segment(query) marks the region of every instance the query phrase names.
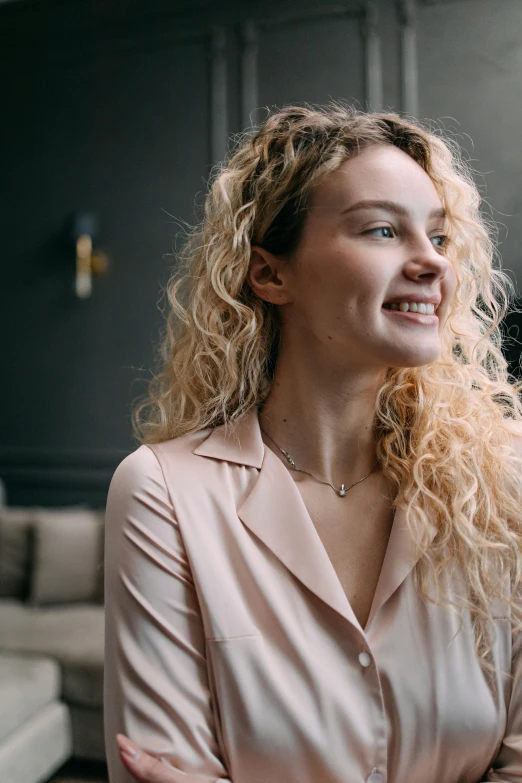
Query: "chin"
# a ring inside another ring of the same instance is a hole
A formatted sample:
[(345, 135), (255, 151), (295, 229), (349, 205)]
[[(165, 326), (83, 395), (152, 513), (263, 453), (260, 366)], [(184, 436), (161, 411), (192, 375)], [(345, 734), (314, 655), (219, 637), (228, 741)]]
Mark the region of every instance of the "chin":
[(396, 365), (404, 368), (408, 367), (412, 368), (415, 367), (419, 367), (427, 365), (437, 361), (440, 356), (440, 352), (439, 352), (428, 355), (411, 357), (404, 357), (402, 361)]
[(433, 363), (439, 359), (441, 352), (441, 347), (438, 345), (428, 349), (415, 351), (409, 350), (400, 353), (395, 350), (389, 358), (388, 366), (397, 368), (418, 367), (424, 366)]

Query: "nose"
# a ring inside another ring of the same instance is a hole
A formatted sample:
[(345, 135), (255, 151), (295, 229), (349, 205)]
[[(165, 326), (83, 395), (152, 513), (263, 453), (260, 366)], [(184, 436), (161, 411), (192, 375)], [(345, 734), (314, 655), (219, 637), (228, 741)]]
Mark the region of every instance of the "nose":
[(414, 279), (422, 278), (431, 280), (436, 279), (442, 279), (446, 276), (451, 265), (449, 261), (442, 250), (435, 246), (430, 238), (424, 234), (424, 236), (417, 238), (411, 248), (406, 268), (406, 273)]

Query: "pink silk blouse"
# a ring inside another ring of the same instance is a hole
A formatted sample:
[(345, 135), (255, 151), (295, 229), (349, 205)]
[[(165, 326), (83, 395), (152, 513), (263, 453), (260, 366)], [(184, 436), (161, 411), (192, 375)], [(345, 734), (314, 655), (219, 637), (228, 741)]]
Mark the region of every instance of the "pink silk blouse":
[[(115, 736), (119, 731), (172, 767), (173, 780), (183, 783), (472, 783), (483, 781), (522, 782), (522, 639), (512, 640), (505, 604), (494, 605), (497, 640), (493, 650), (499, 698), (495, 697), (475, 657), (470, 619), (465, 611), (460, 631), (458, 614), (419, 599), (414, 589), (412, 568), (418, 558), (401, 509), (397, 510), (368, 622), (361, 628), (289, 471), (263, 441), (255, 407), (240, 420), (236, 438), (226, 437), (223, 426), (136, 449), (119, 464), (111, 480), (106, 509), (105, 572), (106, 632), (104, 694), (105, 741), (111, 783), (135, 781), (120, 762)], [(444, 583), (455, 596), (463, 582), (447, 570)]]

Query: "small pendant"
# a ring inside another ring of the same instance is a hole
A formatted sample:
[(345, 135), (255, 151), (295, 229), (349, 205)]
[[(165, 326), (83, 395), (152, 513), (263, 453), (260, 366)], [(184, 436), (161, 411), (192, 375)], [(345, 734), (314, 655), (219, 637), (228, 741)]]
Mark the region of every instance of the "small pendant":
[(296, 466), (296, 464), (288, 452), (283, 451), (283, 453), (285, 456), (288, 462), (291, 466), (295, 468)]
[(344, 484), (342, 484), (340, 490), (338, 490), (338, 495), (342, 497), (343, 497), (346, 495), (347, 491), (345, 488)]

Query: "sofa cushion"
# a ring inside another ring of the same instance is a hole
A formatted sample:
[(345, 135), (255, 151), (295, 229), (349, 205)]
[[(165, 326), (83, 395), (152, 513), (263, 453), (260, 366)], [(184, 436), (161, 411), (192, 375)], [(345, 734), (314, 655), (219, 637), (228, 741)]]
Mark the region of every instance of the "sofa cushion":
[[(27, 600), (30, 594), (34, 544), (34, 528), (36, 519), (40, 513), (51, 514), (59, 518), (81, 510), (85, 510), (85, 506), (80, 505), (50, 509), (39, 507), (6, 507), (0, 505), (0, 598), (17, 598), (21, 600)], [(100, 578), (98, 574), (98, 596), (100, 593)]]
[(69, 708), (62, 702), (54, 701), (40, 710), (7, 738), (0, 746), (0, 780), (4, 783), (40, 783), (49, 779), (64, 763), (71, 755), (73, 740)]
[(24, 600), (28, 597), (30, 584), (30, 565), (32, 557), (31, 547), (32, 543), (31, 531), (34, 520), (35, 510), (31, 508), (14, 507), (10, 508), (0, 507), (0, 598), (8, 597), (17, 598)]
[(13, 599), (2, 599), (0, 603), (0, 651), (18, 651), (55, 658), (62, 668), (62, 696), (67, 702), (92, 707), (101, 707), (103, 703), (104, 612), (103, 606), (81, 604), (58, 607), (34, 607)]
[(34, 606), (95, 601), (99, 599), (100, 585), (100, 569), (103, 558), (103, 535), (102, 512), (95, 510), (64, 509), (59, 511), (55, 510), (39, 510), (34, 517), (34, 545), (32, 563), (32, 576), (28, 602)]
[(0, 744), (10, 735), (22, 726), (28, 719), (42, 708), (60, 698), (61, 688), (61, 677), (58, 663), (51, 659), (25, 655), (0, 653)]

